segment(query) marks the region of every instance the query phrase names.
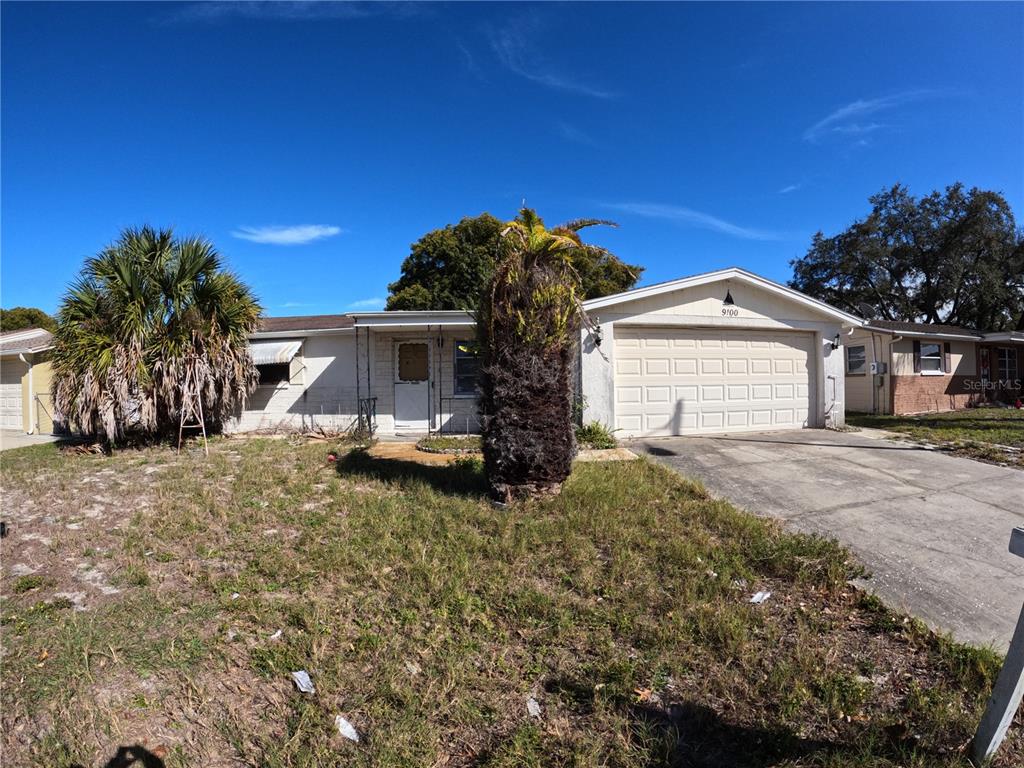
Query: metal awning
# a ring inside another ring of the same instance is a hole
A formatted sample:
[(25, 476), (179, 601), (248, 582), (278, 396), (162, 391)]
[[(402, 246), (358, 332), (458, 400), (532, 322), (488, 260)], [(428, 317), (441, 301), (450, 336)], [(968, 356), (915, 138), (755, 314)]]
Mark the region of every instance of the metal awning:
[(255, 365), (278, 364), (289, 363), (295, 357), (302, 345), (302, 340), (270, 340), (266, 341), (249, 341), (249, 353)]

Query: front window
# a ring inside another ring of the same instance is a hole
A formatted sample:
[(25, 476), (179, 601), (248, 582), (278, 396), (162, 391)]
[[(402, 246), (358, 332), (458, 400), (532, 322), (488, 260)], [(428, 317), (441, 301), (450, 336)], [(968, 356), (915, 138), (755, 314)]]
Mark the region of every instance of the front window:
[(863, 375), (866, 371), (866, 346), (851, 346), (847, 348), (847, 373), (853, 375)]
[(273, 363), (271, 364), (261, 364), (256, 366), (259, 376), (259, 386), (277, 386), (289, 383), (290, 375), (290, 363)]
[(943, 358), (942, 345), (937, 343), (922, 343), (920, 347), (920, 357), (921, 371), (924, 373), (943, 373)]
[(471, 396), (476, 394), (479, 365), (478, 346), (474, 341), (459, 341), (455, 343), (454, 372), (454, 391), (455, 395)]
[(1014, 348), (998, 348), (997, 353), (999, 376), (1001, 380), (1012, 382), (1018, 378), (1017, 352)]

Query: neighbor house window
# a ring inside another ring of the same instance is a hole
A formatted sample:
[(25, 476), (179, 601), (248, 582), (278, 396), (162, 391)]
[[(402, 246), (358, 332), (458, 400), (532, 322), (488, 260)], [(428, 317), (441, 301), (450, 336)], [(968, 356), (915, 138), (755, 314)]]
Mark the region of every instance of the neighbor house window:
[(259, 374), (259, 386), (277, 386), (288, 383), (290, 378), (290, 363), (273, 363), (271, 364), (261, 364), (256, 366)]
[(922, 342), (920, 346), (920, 367), (922, 373), (943, 373), (943, 352), (942, 345), (937, 343)]
[(476, 394), (479, 364), (477, 343), (469, 341), (459, 341), (455, 343), (454, 372), (454, 391), (455, 395), (471, 396)]
[(860, 346), (851, 346), (847, 348), (847, 373), (853, 375), (862, 375), (866, 373), (866, 347), (862, 345)]
[(999, 376), (1001, 380), (1012, 382), (1018, 378), (1017, 353), (1016, 349), (1010, 348), (998, 348), (997, 353), (998, 366)]

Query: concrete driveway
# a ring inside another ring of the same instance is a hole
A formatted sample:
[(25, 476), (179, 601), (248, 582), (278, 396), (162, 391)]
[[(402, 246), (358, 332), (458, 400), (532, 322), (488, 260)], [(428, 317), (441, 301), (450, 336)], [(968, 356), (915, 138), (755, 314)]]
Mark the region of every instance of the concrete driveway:
[(2, 429), (0, 432), (0, 451), (8, 450), (43, 443), (55, 442), (58, 438), (51, 435), (29, 435), (19, 430), (14, 430)]
[(804, 430), (788, 432), (708, 437), (664, 438), (635, 441), (628, 447), (647, 454), (684, 475), (700, 479), (710, 491), (754, 513), (781, 518), (795, 529), (837, 538), (855, 552), (874, 575), (865, 584), (893, 607), (911, 613), (962, 641), (1006, 650), (1024, 599), (1024, 559), (1008, 554), (1008, 543), (1013, 527), (1024, 524), (1024, 472), (977, 462), (862, 433)]

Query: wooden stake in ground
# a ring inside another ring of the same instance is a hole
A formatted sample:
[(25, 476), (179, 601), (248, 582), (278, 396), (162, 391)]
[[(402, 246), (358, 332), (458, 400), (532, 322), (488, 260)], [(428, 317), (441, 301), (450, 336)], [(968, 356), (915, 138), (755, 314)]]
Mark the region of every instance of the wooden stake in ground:
[(205, 456), (209, 456), (207, 436), (203, 415), (202, 400), (194, 365), (188, 364), (184, 384), (182, 390), (182, 404), (177, 451), (180, 455), (183, 438), (184, 429), (200, 429), (203, 436)]
[[(1024, 695), (1024, 608), (1022, 608), (1003, 666), (997, 679), (990, 699), (972, 744), (972, 760), (977, 765), (984, 765), (991, 760), (1003, 740)], [(1016, 527), (1011, 535), (1009, 549), (1012, 554), (1024, 557), (1024, 527)]]

